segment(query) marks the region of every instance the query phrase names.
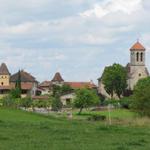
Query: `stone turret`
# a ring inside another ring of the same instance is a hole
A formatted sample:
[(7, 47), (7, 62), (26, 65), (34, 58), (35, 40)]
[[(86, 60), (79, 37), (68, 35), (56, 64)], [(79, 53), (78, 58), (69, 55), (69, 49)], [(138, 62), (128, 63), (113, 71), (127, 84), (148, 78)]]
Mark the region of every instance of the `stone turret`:
[(10, 74), (8, 69), (5, 63), (2, 63), (0, 67), (0, 86), (9, 86)]
[(60, 85), (60, 86), (64, 84), (64, 80), (59, 72), (57, 72), (54, 76), (52, 80), (51, 81), (52, 85)]

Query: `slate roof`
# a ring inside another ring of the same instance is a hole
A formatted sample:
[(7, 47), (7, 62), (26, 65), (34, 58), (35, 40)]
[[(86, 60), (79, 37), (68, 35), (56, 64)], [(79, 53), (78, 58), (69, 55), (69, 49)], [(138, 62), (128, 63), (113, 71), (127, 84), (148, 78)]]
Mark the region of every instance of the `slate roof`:
[(10, 75), (9, 71), (5, 63), (2, 63), (0, 67), (0, 75)]
[[(35, 78), (36, 77), (34, 77), (29, 73), (26, 72), (22, 70), (23, 71), (20, 71), (21, 82), (37, 82)], [(16, 82), (17, 81), (19, 76), (19, 72), (18, 72), (14, 74), (10, 77), (10, 82)]]
[(59, 72), (57, 72), (52, 80), (52, 82), (57, 82), (55, 81), (61, 82), (65, 81), (64, 80)]

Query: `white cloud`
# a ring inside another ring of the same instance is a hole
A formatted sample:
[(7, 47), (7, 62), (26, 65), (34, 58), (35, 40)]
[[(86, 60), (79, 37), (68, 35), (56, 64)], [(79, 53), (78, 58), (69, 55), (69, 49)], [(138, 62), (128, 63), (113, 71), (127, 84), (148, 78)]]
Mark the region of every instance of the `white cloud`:
[[(109, 65), (115, 61), (119, 63), (125, 64), (128, 62), (129, 56), (128, 50), (133, 43), (140, 37), (141, 41), (144, 43), (145, 47), (149, 47), (150, 34), (149, 30), (150, 22), (150, 12), (149, 8), (150, 4), (150, 0), (19, 0), (21, 1), (15, 0), (0, 0), (1, 3), (0, 8), (0, 61), (7, 63), (12, 72), (18, 71), (18, 69), (26, 69), (34, 75), (40, 80), (49, 79), (58, 70), (60, 70), (66, 80), (86, 80), (92, 79), (96, 81), (105, 65)], [(148, 52), (148, 58), (150, 55)]]
[(121, 12), (129, 15), (135, 11), (140, 10), (142, 7), (142, 1), (144, 0), (109, 0), (105, 1), (99, 4), (95, 4), (93, 9), (90, 9), (80, 14), (81, 16), (86, 17), (95, 16), (99, 18), (101, 18), (110, 13), (118, 12), (119, 11)]

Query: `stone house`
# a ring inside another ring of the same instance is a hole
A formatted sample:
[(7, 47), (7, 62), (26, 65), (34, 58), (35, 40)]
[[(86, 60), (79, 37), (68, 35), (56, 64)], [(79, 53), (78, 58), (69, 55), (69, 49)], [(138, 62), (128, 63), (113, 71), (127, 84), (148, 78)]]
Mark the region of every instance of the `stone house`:
[[(50, 81), (45, 81), (40, 84), (39, 84), (38, 88), (42, 90), (41, 94), (51, 94), (52, 90), (52, 86), (55, 85), (61, 86), (64, 85), (69, 85), (73, 90), (68, 93), (65, 94), (61, 96), (62, 103), (65, 105), (67, 105), (72, 102), (72, 101), (75, 97), (75, 93), (74, 90), (77, 89), (86, 88), (93, 89), (97, 90), (97, 87), (92, 81), (88, 82), (69, 82), (64, 80), (59, 72), (57, 72), (54, 76), (52, 80)], [(47, 91), (47, 93), (44, 92)]]
[[(0, 97), (2, 97), (8, 94), (10, 90), (15, 88), (16, 82), (18, 80), (19, 72), (15, 73), (16, 74), (11, 75), (5, 63), (2, 63), (0, 67)], [(36, 94), (36, 91), (38, 84), (37, 80), (30, 74), (22, 70), (21, 72), (20, 70), (21, 85), (22, 93), (22, 97), (29, 96), (27, 95), (32, 96)]]

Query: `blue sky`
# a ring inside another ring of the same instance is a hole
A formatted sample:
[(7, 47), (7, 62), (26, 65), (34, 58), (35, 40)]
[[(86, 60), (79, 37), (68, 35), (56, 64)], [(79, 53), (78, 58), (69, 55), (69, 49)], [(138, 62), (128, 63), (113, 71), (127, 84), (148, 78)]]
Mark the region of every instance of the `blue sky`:
[(110, 65), (115, 62), (125, 65), (129, 62), (129, 48), (139, 39), (147, 49), (147, 58), (146, 63), (149, 70), (150, 70), (150, 30), (149, 28), (150, 24), (150, 0), (18, 0), (0, 0), (0, 63), (5, 62), (7, 65), (11, 73), (18, 71), (18, 69), (23, 69), (34, 75), (39, 81), (50, 80), (57, 71), (61, 72), (64, 79), (68, 81), (87, 81), (92, 80), (96, 83), (106, 65)]

